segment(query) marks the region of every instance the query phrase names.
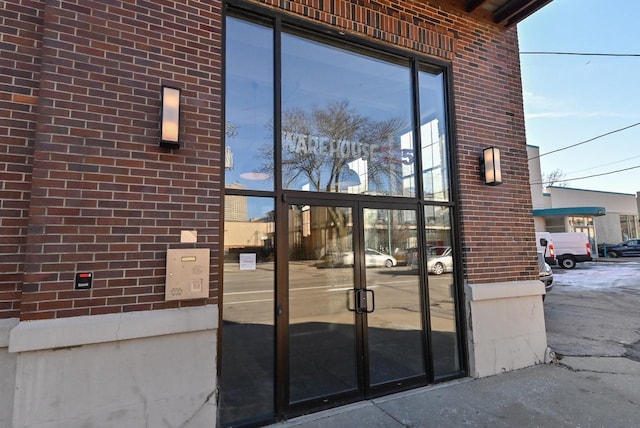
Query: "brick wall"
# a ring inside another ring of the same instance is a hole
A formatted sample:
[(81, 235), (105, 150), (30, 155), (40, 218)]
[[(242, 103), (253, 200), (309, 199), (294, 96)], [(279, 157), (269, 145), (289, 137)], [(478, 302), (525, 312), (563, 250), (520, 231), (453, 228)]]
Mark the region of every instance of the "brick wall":
[(27, 236), (31, 173), (40, 73), (40, 57), (42, 25), (44, 6), (43, 2), (12, 0), (0, 2), (0, 318), (18, 317), (20, 309), (20, 287), (22, 282), (23, 262)]
[[(165, 252), (169, 246), (179, 247), (180, 230), (198, 229), (200, 243), (212, 248), (212, 259), (217, 260), (220, 215), (221, 79), (221, 6), (218, 2), (198, 1), (109, 2), (78, 0), (47, 2), (44, 11), (41, 76), (29, 215), (29, 231), (24, 259), (21, 318), (25, 320), (155, 309), (216, 302), (217, 282), (210, 283), (210, 300), (164, 303)], [(161, 84), (182, 87), (182, 147), (174, 152), (158, 146)], [(94, 271), (94, 281), (92, 290), (73, 290), (73, 282), (76, 271)], [(217, 264), (212, 265), (212, 278), (216, 278)]]
[[(526, 147), (526, 141), (516, 29), (497, 33), (490, 28), (480, 28), (461, 31), (461, 37), (457, 44), (458, 50), (454, 64), (458, 142), (458, 161), (460, 172), (460, 194), (467, 274), (470, 283), (510, 281), (537, 278), (535, 241)], [(483, 185), (479, 180), (479, 159), (482, 149), (493, 145), (501, 150), (501, 158), (503, 184), (495, 187)]]
[[(316, 20), (346, 32), (370, 38), (379, 42), (416, 51), (452, 62), (454, 78), (453, 85), (457, 133), (459, 203), (461, 216), (466, 279), (471, 283), (510, 281), (537, 279), (537, 266), (528, 169), (517, 35), (516, 27), (506, 30), (493, 24), (483, 16), (471, 18), (463, 12), (457, 1), (365, 1), (361, 2), (312, 0), (298, 1), (261, 0), (263, 4), (306, 19)], [(479, 159), (482, 149), (493, 145), (502, 151), (503, 184), (495, 187), (483, 185), (480, 180)]]

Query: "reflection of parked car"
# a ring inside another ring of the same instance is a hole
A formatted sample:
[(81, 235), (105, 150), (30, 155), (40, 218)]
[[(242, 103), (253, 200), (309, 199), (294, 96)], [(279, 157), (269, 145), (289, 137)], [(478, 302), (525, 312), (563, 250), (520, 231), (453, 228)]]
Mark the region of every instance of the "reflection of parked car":
[(397, 265), (397, 260), (393, 256), (385, 254), (375, 250), (366, 248), (365, 251), (365, 260), (367, 266), (379, 266), (392, 267)]
[(612, 246), (606, 246), (606, 253), (608, 257), (612, 257), (633, 256), (640, 256), (640, 239), (631, 239)]
[[(397, 261), (393, 256), (368, 248), (365, 251), (365, 258), (366, 266), (382, 266), (390, 268), (397, 265)], [(346, 252), (330, 254), (324, 258), (327, 261), (332, 265), (354, 265), (354, 255), (353, 251), (346, 251)]]
[[(439, 275), (444, 273), (453, 271), (453, 263), (451, 247), (445, 246), (434, 246), (427, 249), (427, 272)], [(418, 261), (419, 259), (417, 249), (411, 253), (412, 255), (407, 265), (412, 269), (418, 269)]]
[(427, 254), (427, 272), (439, 275), (444, 273), (453, 271), (453, 263), (451, 247), (429, 247)]

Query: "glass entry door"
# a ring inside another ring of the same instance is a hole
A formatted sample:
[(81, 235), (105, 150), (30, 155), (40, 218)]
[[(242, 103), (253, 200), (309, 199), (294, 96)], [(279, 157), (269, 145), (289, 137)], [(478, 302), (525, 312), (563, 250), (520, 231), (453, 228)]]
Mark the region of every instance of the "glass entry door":
[(416, 247), (416, 218), (414, 210), (409, 210), (374, 208), (364, 208), (362, 212), (365, 253), (365, 273), (362, 286), (366, 291), (367, 300), (366, 321), (366, 346), (368, 365), (368, 384), (370, 388), (392, 383), (396, 385), (405, 380), (426, 375), (425, 364), (425, 355), (426, 343), (423, 326), (422, 296), (419, 276), (406, 268), (408, 249)]
[(400, 389), (406, 383), (426, 382), (426, 336), (424, 332), (423, 299), (419, 276), (407, 267), (407, 255), (417, 244), (416, 209), (368, 207), (360, 203), (346, 203), (338, 205), (289, 204), (288, 228), (289, 244), (288, 277), (288, 335), (285, 347), (288, 351), (288, 407), (323, 407), (339, 401), (360, 399), (392, 389)]

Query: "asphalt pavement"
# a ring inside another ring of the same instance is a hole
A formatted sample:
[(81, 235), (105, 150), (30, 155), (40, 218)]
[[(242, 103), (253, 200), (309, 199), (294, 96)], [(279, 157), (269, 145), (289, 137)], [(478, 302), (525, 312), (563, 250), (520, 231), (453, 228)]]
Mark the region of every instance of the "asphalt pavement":
[[(627, 268), (622, 286), (612, 266), (602, 262), (581, 264), (573, 271), (557, 271), (555, 285), (545, 302), (545, 314), (548, 336), (549, 354), (548, 363), (480, 379), (467, 378), (443, 384), (430, 386), (304, 416), (273, 425), (277, 427), (331, 428), (354, 427), (550, 427), (626, 427), (640, 427), (640, 263), (635, 259), (622, 259), (637, 264), (637, 273), (629, 278)], [(594, 288), (582, 287), (574, 280), (581, 275), (596, 279), (604, 286)], [(606, 287), (607, 282), (616, 286)]]

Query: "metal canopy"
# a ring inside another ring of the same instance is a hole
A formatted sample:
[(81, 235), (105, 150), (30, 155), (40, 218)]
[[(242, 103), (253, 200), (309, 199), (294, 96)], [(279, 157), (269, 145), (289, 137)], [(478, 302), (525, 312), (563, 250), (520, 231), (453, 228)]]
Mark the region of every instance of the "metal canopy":
[(464, 5), (466, 12), (473, 14), (489, 15), (494, 22), (505, 27), (513, 26), (552, 1), (553, 0), (465, 0)]

